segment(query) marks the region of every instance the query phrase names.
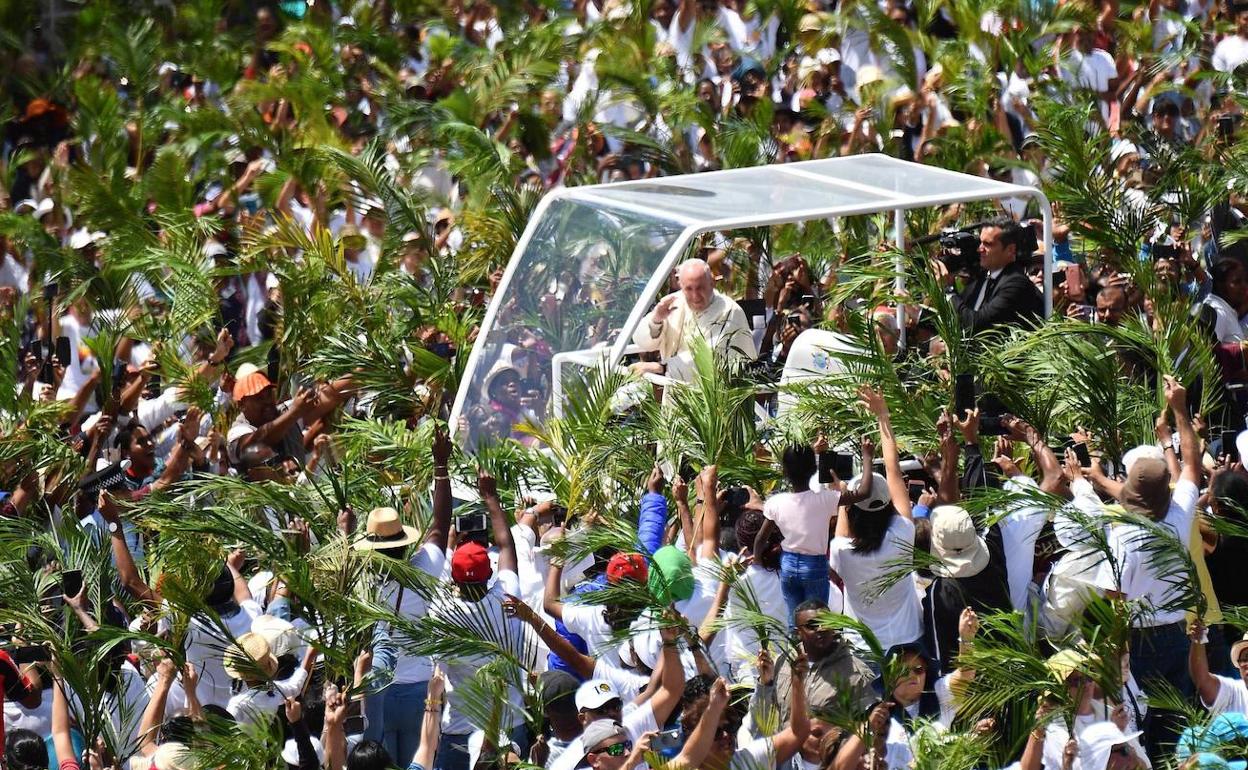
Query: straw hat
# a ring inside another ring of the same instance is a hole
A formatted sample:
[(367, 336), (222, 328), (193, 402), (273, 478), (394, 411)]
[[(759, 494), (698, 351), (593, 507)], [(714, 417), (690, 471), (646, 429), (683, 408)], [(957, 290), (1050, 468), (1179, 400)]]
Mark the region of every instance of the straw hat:
[(191, 770), (191, 758), (188, 748), (181, 742), (167, 742), (159, 745), (151, 760), (152, 767), (156, 770)]
[(398, 512), (391, 507), (382, 507), (371, 510), (367, 518), (364, 536), (352, 545), (357, 550), (380, 550), (401, 547), (417, 542), (419, 538), (419, 532), (413, 527), (402, 524)]
[(232, 679), (245, 680), (252, 678), (257, 671), (270, 678), (276, 674), (279, 664), (265, 637), (258, 633), (248, 632), (238, 637), (236, 643), (228, 648), (225, 653), (223, 663), (224, 670)]

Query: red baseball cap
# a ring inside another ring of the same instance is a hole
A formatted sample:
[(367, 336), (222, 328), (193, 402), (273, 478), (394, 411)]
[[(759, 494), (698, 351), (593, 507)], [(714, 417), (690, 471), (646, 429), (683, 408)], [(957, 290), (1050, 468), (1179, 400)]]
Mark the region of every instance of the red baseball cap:
[(626, 579), (639, 583), (646, 583), (648, 575), (648, 567), (644, 555), (633, 553), (618, 553), (611, 557), (606, 568), (607, 581), (611, 584), (617, 584)]
[(485, 547), (475, 541), (469, 541), (461, 545), (454, 551), (451, 561), (451, 579), (457, 583), (484, 583), (492, 576), (492, 569), (488, 552)]

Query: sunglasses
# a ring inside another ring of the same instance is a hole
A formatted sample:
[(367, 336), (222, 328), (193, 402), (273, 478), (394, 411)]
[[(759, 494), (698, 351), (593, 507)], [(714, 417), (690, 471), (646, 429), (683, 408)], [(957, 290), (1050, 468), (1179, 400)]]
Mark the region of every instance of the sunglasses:
[(1119, 745), (1121, 746), (1116, 746), (1111, 749), (1111, 754), (1118, 755), (1124, 757), (1128, 757), (1130, 754), (1129, 749), (1123, 745)]
[(631, 741), (623, 740), (601, 748), (596, 751), (589, 753), (602, 754), (613, 757), (622, 757), (627, 755), (632, 749), (632, 745)]
[(821, 630), (821, 624), (817, 621), (812, 620), (805, 623), (801, 624), (801, 628), (807, 631), (813, 632), (817, 632)]

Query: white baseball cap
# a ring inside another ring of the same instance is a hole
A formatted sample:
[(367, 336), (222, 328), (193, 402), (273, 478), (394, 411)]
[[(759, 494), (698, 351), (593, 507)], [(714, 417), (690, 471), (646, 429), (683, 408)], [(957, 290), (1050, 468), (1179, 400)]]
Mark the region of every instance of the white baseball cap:
[(598, 709), (612, 700), (622, 700), (617, 690), (610, 682), (603, 680), (588, 680), (580, 685), (576, 692), (575, 699), (575, 705), (579, 711)]

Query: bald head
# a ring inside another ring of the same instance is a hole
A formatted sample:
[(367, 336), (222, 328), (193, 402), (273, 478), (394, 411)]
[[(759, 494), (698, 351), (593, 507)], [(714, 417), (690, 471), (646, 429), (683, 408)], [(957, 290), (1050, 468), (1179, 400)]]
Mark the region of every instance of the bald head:
[(708, 307), (713, 297), (714, 285), (714, 280), (710, 267), (706, 261), (698, 258), (688, 260), (681, 264), (678, 270), (678, 285), (687, 306), (696, 312), (701, 312)]

